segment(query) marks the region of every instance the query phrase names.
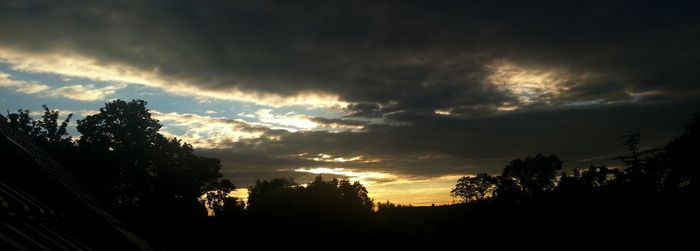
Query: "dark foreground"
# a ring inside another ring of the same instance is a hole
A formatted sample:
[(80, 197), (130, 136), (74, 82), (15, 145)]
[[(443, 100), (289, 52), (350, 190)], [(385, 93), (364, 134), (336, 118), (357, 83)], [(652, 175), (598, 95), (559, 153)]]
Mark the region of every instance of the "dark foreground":
[[(465, 202), (455, 205), (415, 207), (373, 202), (362, 184), (344, 179), (324, 179), (320, 176), (303, 186), (286, 179), (258, 181), (251, 187), (247, 204), (227, 196), (235, 185), (221, 177), (219, 160), (193, 155), (191, 146), (176, 140), (168, 140), (158, 133), (159, 123), (151, 119), (144, 103), (117, 101), (108, 104), (100, 113), (77, 122), (83, 136), (75, 142), (65, 135), (65, 125), (57, 122), (58, 113), (47, 109), (40, 123), (33, 123), (26, 111), (0, 118), (0, 250), (230, 250), (248, 247), (263, 248), (420, 248), (425, 249), (454, 247), (507, 246), (576, 247), (583, 245), (597, 247), (663, 245), (667, 248), (697, 246), (699, 220), (698, 195), (698, 173), (700, 162), (700, 116), (696, 116), (676, 139), (660, 149), (639, 149), (639, 134), (628, 135), (623, 142), (630, 154), (617, 157), (623, 167), (614, 169), (599, 164), (584, 170), (562, 171), (562, 162), (554, 155), (538, 155), (514, 160), (505, 167), (499, 176), (481, 174), (460, 179), (452, 193)], [(213, 210), (214, 216), (207, 216), (207, 207)]]

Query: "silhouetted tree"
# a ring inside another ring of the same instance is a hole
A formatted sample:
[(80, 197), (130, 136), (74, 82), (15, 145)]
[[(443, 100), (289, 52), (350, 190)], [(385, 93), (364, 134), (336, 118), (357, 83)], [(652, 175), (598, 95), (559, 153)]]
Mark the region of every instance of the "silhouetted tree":
[(59, 111), (49, 109), (47, 105), (43, 105), (44, 112), (40, 120), (37, 121), (36, 126), (41, 129), (34, 137), (42, 140), (50, 144), (71, 144), (71, 138), (67, 132), (67, 127), (73, 115), (69, 114), (59, 125)]
[(41, 129), (36, 126), (37, 123), (31, 118), (29, 110), (23, 110), (19, 109), (16, 113), (11, 113), (13, 114), (8, 113), (6, 118), (7, 126), (21, 133), (30, 138), (37, 134), (37, 132)]
[(531, 196), (543, 193), (543, 192), (551, 190), (555, 185), (556, 172), (562, 169), (562, 161), (555, 155), (545, 156), (541, 154), (538, 154), (533, 157), (528, 156), (524, 159), (517, 159), (510, 162), (503, 170), (502, 177), (507, 177), (514, 178), (520, 188), (525, 193)]
[(493, 194), (495, 198), (496, 198), (503, 202), (515, 202), (523, 195), (523, 191), (516, 178), (504, 176), (499, 176), (495, 177), (496, 184), (497, 184)]
[[(307, 184), (300, 185), (289, 179), (258, 180), (249, 190), (248, 205), (229, 195), (236, 187), (228, 180), (222, 179), (220, 160), (196, 156), (192, 146), (177, 139), (168, 139), (158, 132), (162, 125), (150, 115), (145, 101), (135, 100), (128, 102), (117, 100), (108, 103), (96, 114), (79, 121), (78, 130), (83, 134), (77, 142), (78, 152), (68, 164), (85, 181), (124, 213), (134, 216), (154, 236), (173, 249), (182, 249), (181, 243), (193, 243), (216, 247), (222, 245), (216, 241), (232, 236), (288, 238), (294, 241), (311, 236), (318, 238), (363, 239), (369, 236), (379, 239), (387, 237), (403, 241), (406, 245), (462, 242), (466, 235), (476, 239), (531, 240), (544, 241), (567, 236), (585, 236), (589, 233), (630, 235), (641, 238), (658, 237), (669, 231), (669, 236), (681, 235), (686, 239), (692, 239), (692, 232), (683, 236), (679, 226), (697, 224), (698, 164), (700, 160), (700, 115), (696, 115), (682, 134), (663, 149), (657, 150), (641, 147), (639, 133), (627, 134), (622, 143), (630, 153), (615, 158), (622, 161), (623, 167), (618, 169), (599, 164), (584, 170), (576, 169), (563, 173), (557, 183), (557, 172), (562, 169), (562, 163), (556, 155), (547, 156), (540, 154), (510, 161), (499, 177), (486, 174), (460, 178), (451, 194), (469, 203), (483, 201), (492, 196), (487, 202), (456, 206), (411, 207), (387, 203), (377, 203), (377, 212), (373, 215), (373, 201), (363, 184), (346, 179), (325, 179), (320, 175)], [(56, 153), (71, 152), (76, 146), (66, 131), (71, 116), (60, 122), (59, 112), (44, 106), (44, 115), (35, 121), (26, 109), (0, 117), (0, 123), (10, 127), (49, 149), (54, 145)], [(211, 209), (215, 216), (202, 220), (206, 214), (205, 205)]]
[(644, 150), (640, 147), (640, 133), (631, 133), (623, 136), (623, 144), (627, 149), (629, 154), (616, 157), (612, 159), (621, 160), (625, 167), (623, 171), (618, 177), (618, 181), (624, 184), (634, 191), (645, 193), (654, 193), (662, 190), (663, 184), (666, 174), (666, 169), (662, 163), (656, 163), (662, 160), (658, 158), (659, 150), (655, 148)]
[(60, 111), (49, 109), (47, 105), (42, 105), (44, 112), (38, 120), (34, 120), (30, 115), (30, 110), (18, 110), (17, 113), (8, 114), (6, 118), (2, 118), (8, 126), (27, 137), (44, 150), (54, 155), (59, 155), (72, 150), (73, 144), (70, 136), (66, 131), (73, 114), (69, 114), (62, 122), (59, 121)]
[(292, 179), (277, 178), (270, 181), (262, 180), (264, 181), (256, 180), (255, 184), (248, 189), (248, 209), (252, 211), (259, 210), (266, 210), (270, 204), (280, 202), (275, 198), (290, 197), (293, 190), (297, 185)]
[(495, 190), (497, 185), (496, 179), (485, 173), (480, 173), (473, 177), (467, 176), (461, 177), (458, 181), (455, 187), (451, 192), (452, 197), (460, 197), (462, 201), (466, 202), (479, 201), (484, 200), (487, 196), (491, 196)]
[(640, 158), (641, 154), (639, 145), (640, 141), (640, 132), (633, 132), (622, 136), (623, 140), (623, 145), (627, 147), (627, 148), (631, 155), (619, 157), (621, 159), (629, 166), (633, 168), (641, 164)]
[[(238, 206), (238, 202), (236, 198), (230, 197), (230, 193), (235, 190), (235, 186), (230, 180), (225, 179), (218, 181), (209, 183), (205, 189), (205, 203), (215, 214), (220, 214), (224, 213), (225, 209), (231, 210), (233, 206)], [(224, 207), (228, 206), (228, 208)]]
[(161, 126), (158, 120), (154, 119), (146, 106), (148, 102), (141, 100), (128, 101), (115, 100), (105, 104), (98, 113), (78, 121), (77, 129), (82, 134), (77, 143), (80, 156), (77, 162), (76, 174), (104, 197), (116, 209), (128, 214), (157, 239), (164, 240), (172, 248), (195, 239), (207, 238), (205, 233), (197, 230), (207, 216), (206, 206), (210, 206), (215, 213), (223, 214), (229, 200), (228, 195), (235, 187), (230, 181), (222, 179), (221, 164), (218, 159), (194, 155), (193, 146), (175, 138), (169, 139), (159, 133)]
[(214, 216), (218, 219), (225, 221), (230, 221), (242, 218), (244, 214), (245, 210), (245, 203), (237, 198), (228, 196), (223, 198), (221, 202), (221, 206), (213, 207)]
[(168, 139), (158, 132), (161, 126), (157, 120), (153, 118), (146, 107), (147, 102), (140, 100), (128, 101), (116, 100), (105, 104), (98, 113), (78, 121), (77, 129), (82, 135), (78, 141), (78, 146), (86, 158), (82, 170), (83, 177), (97, 187), (114, 202), (123, 207), (134, 208), (145, 206), (165, 207), (171, 204), (180, 204), (184, 201), (188, 203), (198, 203), (199, 197), (207, 192), (210, 196), (207, 204), (217, 207), (221, 206), (223, 198), (221, 194), (227, 194), (234, 188), (232, 182), (220, 180), (222, 176), (219, 172), (221, 165), (219, 160), (194, 155), (192, 146), (177, 139)]
[(397, 208), (408, 207), (412, 207), (409, 205), (405, 205), (393, 203), (387, 200), (386, 202), (379, 202), (376, 204), (377, 208), (377, 212), (381, 212), (384, 211), (393, 210)]
[(592, 192), (613, 189), (620, 184), (622, 174), (619, 170), (606, 167), (605, 165), (600, 164), (598, 165), (591, 165), (588, 170), (580, 171), (575, 168), (570, 176), (565, 171), (561, 175), (557, 189), (561, 192), (573, 193)]
[(663, 181), (664, 185), (668, 192), (679, 192), (686, 191), (691, 192), (697, 195), (700, 191), (699, 179), (700, 167), (700, 114), (695, 114), (692, 120), (686, 125), (683, 133), (672, 141), (663, 149), (666, 151), (659, 156), (660, 162), (659, 164), (665, 166), (666, 174)]
[(341, 179), (338, 185), (338, 189), (340, 193), (341, 199), (341, 204), (356, 208), (356, 210), (361, 211), (371, 212), (373, 208), (373, 200), (369, 197), (367, 189), (363, 185), (357, 181), (352, 183), (346, 178)]
[(348, 223), (354, 220), (366, 219), (372, 214), (373, 202), (369, 197), (366, 188), (358, 182), (351, 182), (347, 179), (339, 179), (325, 180), (320, 175), (303, 187), (290, 180), (284, 179), (274, 179), (270, 181), (256, 181), (255, 185), (249, 188), (248, 211), (253, 217), (266, 220), (277, 219), (278, 221), (291, 222), (319, 223), (327, 221), (334, 222), (340, 226), (340, 222)]

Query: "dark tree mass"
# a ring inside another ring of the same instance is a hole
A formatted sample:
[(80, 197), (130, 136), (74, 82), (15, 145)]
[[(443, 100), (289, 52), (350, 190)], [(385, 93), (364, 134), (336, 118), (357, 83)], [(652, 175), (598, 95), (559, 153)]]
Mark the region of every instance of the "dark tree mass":
[(0, 250), (294, 250), (321, 249), (378, 250), (561, 249), (630, 249), (696, 250), (700, 244), (700, 0), (500, 1), (280, 0), (0, 0)]
[(280, 178), (256, 181), (249, 189), (247, 202), (228, 195), (236, 187), (230, 181), (222, 178), (219, 160), (195, 155), (191, 146), (176, 139), (168, 139), (158, 132), (161, 126), (151, 115), (143, 100), (126, 101), (116, 100), (106, 104), (98, 113), (78, 121), (79, 139), (71, 140), (65, 129), (72, 115), (58, 124), (59, 112), (44, 106), (44, 114), (35, 121), (25, 109), (1, 117), (3, 132), (17, 132), (58, 160), (83, 183), (87, 185), (110, 210), (122, 217), (156, 247), (165, 249), (227, 247), (227, 238), (264, 238), (292, 241), (311, 237), (330, 242), (342, 242), (351, 237), (372, 240), (377, 246), (398, 247), (440, 246), (466, 239), (496, 241), (500, 240), (538, 242), (592, 236), (598, 236), (589, 241), (610, 241), (625, 243), (627, 238), (649, 238), (649, 242), (691, 243), (696, 232), (683, 226), (695, 226), (698, 222), (698, 167), (700, 152), (700, 115), (696, 115), (686, 126), (682, 134), (661, 149), (642, 149), (638, 132), (622, 136), (621, 147), (627, 147), (628, 153), (615, 158), (620, 161), (620, 166), (593, 165), (587, 170), (563, 170), (563, 162), (555, 155), (538, 154), (510, 161), (499, 177), (484, 173), (460, 178), (451, 193), (461, 200), (459, 204), (425, 207), (399, 205), (389, 202), (375, 204), (362, 184), (346, 179), (325, 179), (320, 175), (307, 184), (298, 184), (292, 179)]

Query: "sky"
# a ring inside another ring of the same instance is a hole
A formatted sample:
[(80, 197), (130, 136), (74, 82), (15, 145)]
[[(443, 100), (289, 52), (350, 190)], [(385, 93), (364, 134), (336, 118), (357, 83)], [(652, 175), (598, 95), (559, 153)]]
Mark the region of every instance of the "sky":
[[(420, 205), (451, 203), (450, 191), (460, 176), (486, 173), (497, 175), (510, 160), (540, 153), (559, 155), (567, 170), (599, 163), (617, 165), (611, 158), (626, 151), (619, 136), (632, 132), (641, 132), (643, 148), (660, 147), (680, 133), (692, 114), (700, 111), (698, 73), (700, 62), (700, 5), (694, 1), (524, 1), (509, 3), (494, 1), (14, 1), (0, 0), (0, 112), (11, 112), (21, 108), (39, 112), (44, 104), (80, 119), (97, 112), (106, 101), (143, 99), (163, 126), (161, 133), (192, 143), (198, 154), (221, 159), (224, 175), (241, 189), (251, 185), (256, 179), (291, 178), (304, 183), (320, 173), (328, 177), (347, 177), (365, 184), (374, 200)], [(244, 197), (245, 188), (235, 192)], [(73, 126), (71, 134), (79, 136)]]

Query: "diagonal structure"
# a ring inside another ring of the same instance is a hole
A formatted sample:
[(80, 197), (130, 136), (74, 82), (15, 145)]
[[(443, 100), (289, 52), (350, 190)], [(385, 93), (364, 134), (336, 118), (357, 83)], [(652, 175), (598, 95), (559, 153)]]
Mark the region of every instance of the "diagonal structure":
[(77, 250), (108, 249), (131, 250), (153, 250), (152, 245), (133, 231), (123, 222), (105, 209), (98, 198), (59, 163), (24, 135), (7, 125), (4, 117), (0, 114), (0, 250)]

